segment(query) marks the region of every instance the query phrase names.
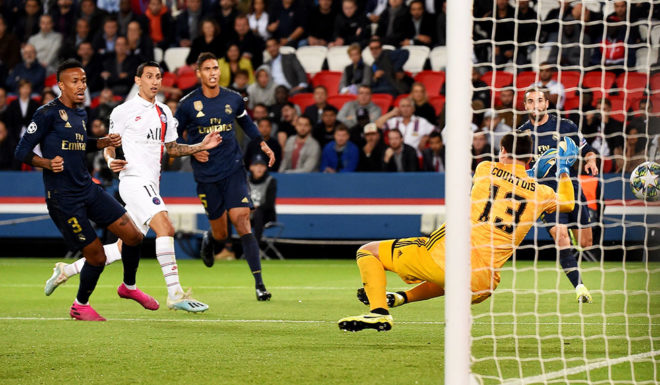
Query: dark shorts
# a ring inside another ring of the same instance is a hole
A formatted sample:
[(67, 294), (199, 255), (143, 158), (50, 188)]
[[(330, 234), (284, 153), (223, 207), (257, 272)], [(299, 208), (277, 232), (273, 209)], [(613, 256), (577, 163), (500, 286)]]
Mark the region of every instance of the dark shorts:
[(211, 183), (197, 183), (197, 193), (199, 198), (204, 206), (208, 219), (212, 220), (220, 218), (225, 211), (233, 208), (242, 207), (253, 208), (253, 204), (251, 200), (247, 180), (247, 173), (242, 166), (230, 176), (219, 181)]
[(51, 218), (62, 234), (66, 243), (70, 250), (78, 251), (91, 243), (98, 237), (90, 221), (95, 222), (98, 226), (107, 227), (125, 214), (126, 210), (111, 196), (96, 184), (91, 184), (85, 193), (79, 196), (64, 195), (54, 192), (50, 192), (46, 199), (47, 207)]
[(586, 198), (584, 194), (580, 193), (580, 199), (576, 202), (574, 210), (568, 213), (562, 213), (544, 214), (543, 219), (544, 226), (547, 231), (558, 224), (564, 224), (570, 229), (576, 229), (590, 227), (594, 224), (591, 220)]

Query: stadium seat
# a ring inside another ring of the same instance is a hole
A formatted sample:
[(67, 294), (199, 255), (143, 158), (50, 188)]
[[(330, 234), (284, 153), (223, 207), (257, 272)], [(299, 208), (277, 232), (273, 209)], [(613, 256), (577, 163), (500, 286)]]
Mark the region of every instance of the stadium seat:
[(651, 31), (650, 37), (651, 39), (650, 44), (651, 42), (651, 46), (656, 46), (660, 45), (660, 25), (655, 24)]
[(404, 46), (403, 49), (409, 51), (409, 55), (408, 59), (403, 66), (404, 70), (414, 74), (421, 72), (424, 68), (424, 66), (429, 56), (430, 50), (428, 47), (419, 45), (412, 46)]
[(173, 47), (166, 50), (163, 57), (164, 61), (168, 68), (169, 72), (174, 72), (180, 67), (186, 65), (186, 59), (189, 53), (190, 49), (189, 47)]
[(559, 72), (554, 72), (553, 79), (558, 81), (564, 86), (566, 99), (567, 98), (575, 97), (579, 88), (581, 73), (578, 71), (563, 71)]
[(654, 93), (656, 94), (652, 94), (651, 98), (652, 106), (653, 106), (652, 111), (654, 113), (660, 113), (660, 93)]
[(162, 86), (167, 87), (174, 87), (177, 79), (176, 80), (176, 75), (170, 72), (164, 72), (162, 76)]
[(296, 49), (296, 55), (301, 64), (305, 70), (305, 72), (313, 76), (315, 74), (321, 71), (324, 62), (328, 51), (327, 47), (323, 46), (304, 46)]
[(531, 52), (530, 57), (531, 63), (533, 67), (534, 68), (538, 68), (541, 64), (542, 63), (546, 62), (551, 52), (551, 48), (549, 47), (539, 47), (539, 48)]
[(444, 71), (422, 71), (417, 74), (414, 78), (415, 81), (424, 84), (428, 96), (431, 97), (440, 94), (445, 81), (446, 75)]
[(409, 97), (409, 94), (402, 94), (398, 96), (397, 97), (394, 101), (393, 104), (394, 107), (398, 107), (401, 100), (405, 98)]
[(56, 74), (52, 74), (45, 78), (44, 84), (45, 88), (50, 88), (57, 84), (57, 81)]
[(439, 46), (432, 49), (429, 54), (430, 61), (431, 65), (431, 69), (434, 71), (443, 71), (446, 69), (447, 61), (447, 51), (445, 46)]
[(627, 110), (625, 101), (623, 96), (619, 95), (614, 96), (610, 96), (609, 99), (612, 105), (610, 115), (611, 118), (620, 122), (624, 122), (626, 119), (626, 114)]
[[(294, 54), (296, 53), (296, 49), (292, 47), (288, 46), (280, 46), (280, 54)], [(267, 50), (263, 50), (263, 61), (264, 63), (270, 60), (271, 59), (270, 54), (268, 54)]]
[(624, 72), (619, 75), (616, 79), (616, 84), (620, 95), (623, 94), (630, 98), (641, 98), (646, 93), (648, 80), (648, 76), (646, 73), (634, 72), (630, 72), (626, 73)]
[(580, 98), (578, 97), (572, 97), (570, 98), (566, 98), (564, 104), (563, 111), (566, 115), (570, 114), (575, 110), (579, 110), (580, 106)]
[(383, 114), (390, 110), (389, 109), (392, 104), (393, 100), (393, 96), (389, 94), (379, 93), (375, 93), (373, 94), (372, 95), (372, 102), (381, 108), (382, 115)]
[[(646, 47), (641, 47), (636, 50), (635, 54), (636, 58), (635, 67), (630, 69), (637, 71), (642, 72), (646, 71), (657, 58), (657, 51), (650, 50)], [(655, 53), (655, 56), (652, 55)]]
[(657, 92), (660, 91), (660, 72), (658, 72), (651, 76), (650, 83), (650, 87), (653, 92)]
[(324, 86), (327, 90), (328, 96), (337, 95), (339, 92), (339, 87), (342, 75), (342, 72), (332, 71), (319, 71), (312, 79), (311, 84), (315, 87), (319, 85)]
[(345, 67), (352, 63), (348, 55), (348, 46), (335, 46), (328, 49), (326, 59), (327, 59), (328, 67), (330, 71), (343, 71)]
[(537, 81), (537, 73), (533, 71), (524, 71), (517, 74), (515, 83), (515, 87), (520, 90), (524, 92), (524, 90)]
[(339, 110), (343, 107), (344, 104), (348, 102), (356, 99), (357, 97), (356, 95), (348, 94), (345, 94), (341, 95), (337, 95), (329, 96), (328, 99), (328, 103), (334, 106)]
[(582, 88), (591, 90), (593, 94), (594, 98), (594, 103), (605, 95), (607, 95), (613, 84), (616, 78), (615, 74), (611, 72), (593, 71), (585, 74), (582, 83)]
[(302, 113), (303, 111), (304, 113), (305, 108), (313, 104), (314, 104), (314, 100), (313, 93), (299, 93), (289, 97), (289, 101), (299, 106)]
[(185, 73), (177, 78), (177, 84), (178, 88), (182, 90), (186, 90), (192, 88), (196, 86), (198, 82), (198, 79), (195, 73)]
[(163, 51), (161, 48), (157, 47), (155, 47), (154, 50), (154, 60), (159, 63), (162, 61), (163, 61)]
[(488, 71), (481, 76), (481, 80), (483, 81), (491, 87), (499, 89), (513, 84), (513, 74), (508, 72), (502, 71)]
[(429, 103), (434, 107), (436, 114), (436, 115), (440, 115), (443, 112), (445, 103), (445, 96), (441, 95), (436, 95), (438, 96), (433, 96), (429, 98)]

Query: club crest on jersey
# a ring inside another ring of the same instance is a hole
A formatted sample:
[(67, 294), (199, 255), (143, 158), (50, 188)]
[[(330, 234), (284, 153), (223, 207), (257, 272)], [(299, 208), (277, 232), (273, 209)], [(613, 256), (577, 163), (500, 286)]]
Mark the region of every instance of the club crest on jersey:
[(59, 112), (60, 117), (65, 121), (68, 121), (68, 116), (66, 111), (62, 109), (60, 109)]
[(230, 114), (232, 113), (232, 109), (230, 105), (228, 104), (226, 104), (225, 107), (225, 112), (226, 114)]
[(166, 123), (167, 123), (167, 118), (165, 114), (161, 114), (160, 117), (161, 122)]
[(37, 126), (35, 122), (31, 122), (27, 128), (26, 131), (28, 134), (32, 134), (37, 131)]
[(161, 203), (158, 197), (154, 197), (152, 200), (155, 205), (159, 205)]
[(203, 105), (202, 101), (196, 100), (198, 101), (194, 101), (193, 106), (197, 113), (196, 117), (203, 117), (206, 115), (202, 112), (203, 106)]

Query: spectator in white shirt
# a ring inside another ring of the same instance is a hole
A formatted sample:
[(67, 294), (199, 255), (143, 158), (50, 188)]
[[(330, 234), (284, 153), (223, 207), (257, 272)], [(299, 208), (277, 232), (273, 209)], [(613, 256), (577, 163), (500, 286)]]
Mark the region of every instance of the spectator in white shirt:
[(42, 15), (39, 22), (40, 28), (39, 32), (29, 38), (28, 43), (33, 45), (36, 49), (38, 61), (46, 68), (48, 72), (54, 72), (57, 60), (58, 53), (62, 42), (62, 36), (60, 33), (53, 31), (53, 18), (49, 15)]
[(264, 0), (254, 0), (252, 4), (252, 10), (250, 14), (248, 14), (248, 18), (250, 29), (252, 29), (253, 33), (258, 36), (265, 40), (269, 38), (270, 34), (267, 29), (269, 21), (269, 16), (265, 9), (266, 5)]
[(548, 89), (549, 93), (550, 108), (555, 108), (562, 111), (565, 101), (565, 93), (564, 86), (559, 82), (552, 79), (553, 75), (556, 70), (555, 66), (551, 63), (545, 62), (541, 64), (539, 71), (539, 81), (531, 85), (533, 87), (540, 87)]
[(500, 141), (505, 134), (512, 131), (512, 127), (506, 124), (501, 118), (499, 114), (496, 110), (490, 109), (485, 112), (483, 121), (482, 122), (482, 130), (487, 133), (490, 139), (490, 144), (492, 149), (498, 149)]
[(377, 126), (385, 131), (394, 129), (398, 129), (402, 133), (404, 142), (405, 143), (416, 149), (418, 157), (421, 156), (421, 152), (426, 146), (430, 133), (436, 128), (424, 118), (414, 115), (415, 108), (413, 100), (409, 98), (405, 98), (400, 101), (398, 108), (397, 106), (389, 112), (383, 115), (376, 120)]

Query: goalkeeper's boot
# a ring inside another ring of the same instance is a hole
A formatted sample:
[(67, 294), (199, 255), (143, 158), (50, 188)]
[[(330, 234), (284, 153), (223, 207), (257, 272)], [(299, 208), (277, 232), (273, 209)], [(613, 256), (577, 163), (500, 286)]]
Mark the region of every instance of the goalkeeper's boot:
[(390, 331), (393, 325), (393, 320), (390, 314), (385, 315), (374, 313), (370, 313), (368, 314), (348, 317), (338, 320), (339, 330), (355, 332), (360, 331), (366, 328), (371, 328), (380, 331)]
[(76, 320), (87, 321), (106, 321), (106, 319), (98, 314), (90, 305), (80, 305), (75, 300), (70, 309), (70, 316)]
[(584, 284), (579, 284), (576, 288), (576, 298), (578, 303), (592, 303), (592, 297), (589, 291)]
[(258, 301), (268, 301), (270, 300), (272, 295), (271, 294), (266, 288), (264, 285), (260, 285), (255, 288), (256, 293), (256, 297)]
[(203, 236), (201, 246), (200, 255), (203, 262), (207, 267), (212, 267), (214, 264), (214, 255), (213, 246), (210, 238), (211, 236), (210, 232), (206, 231)]
[(51, 295), (58, 286), (64, 283), (68, 280), (68, 276), (64, 272), (64, 268), (67, 263), (59, 262), (55, 264), (52, 276), (47, 280), (44, 289), (45, 295), (47, 296)]
[(158, 301), (151, 296), (143, 292), (139, 289), (131, 290), (126, 287), (124, 283), (119, 285), (117, 291), (118, 295), (122, 298), (131, 299), (137, 302), (142, 305), (145, 309), (150, 310), (156, 310), (160, 307)]
[(206, 311), (209, 307), (208, 305), (196, 300), (192, 298), (192, 294), (190, 289), (185, 293), (178, 291), (175, 299), (171, 299), (168, 295), (167, 301), (167, 305), (169, 309), (174, 310), (182, 310), (193, 313)]
[[(400, 306), (408, 302), (403, 292), (387, 292), (386, 294), (388, 307), (391, 308)], [(359, 288), (357, 291), (357, 297), (359, 301), (368, 306), (370, 303), (365, 291), (364, 288)]]

